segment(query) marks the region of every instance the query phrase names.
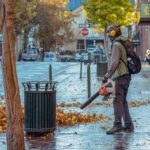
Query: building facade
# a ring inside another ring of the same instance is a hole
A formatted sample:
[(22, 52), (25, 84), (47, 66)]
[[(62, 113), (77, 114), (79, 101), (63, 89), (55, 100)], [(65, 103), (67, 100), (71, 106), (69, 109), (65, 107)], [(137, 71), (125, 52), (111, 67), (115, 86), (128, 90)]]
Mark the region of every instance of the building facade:
[(74, 51), (85, 51), (89, 48), (94, 47), (98, 47), (96, 46), (101, 45), (102, 48), (103, 46), (103, 33), (101, 33), (97, 32), (95, 28), (90, 25), (83, 11), (83, 8), (82, 3), (87, 1), (85, 0), (70, 0), (70, 2), (67, 7), (68, 9), (68, 10), (72, 11), (73, 15), (74, 13), (76, 17), (75, 17), (73, 22), (72, 25), (72, 31), (74, 32), (75, 38), (74, 42), (65, 44), (64, 47), (64, 49)]
[[(78, 17), (76, 17), (74, 22), (73, 25), (73, 31), (75, 31), (75, 33), (76, 43), (75, 41), (72, 48), (75, 50), (86, 50), (88, 47), (97, 45), (97, 43), (103, 43), (103, 36), (102, 34), (100, 35), (94, 33), (93, 28), (89, 28), (87, 19), (84, 14), (83, 12), (82, 3), (87, 1), (85, 0), (70, 0), (70, 1), (67, 7), (70, 10), (74, 13), (77, 14)], [(136, 50), (142, 61), (143, 60), (145, 59), (146, 50), (149, 49), (150, 49), (150, 25), (138, 25), (135, 31), (135, 40), (134, 38), (136, 45)], [(150, 3), (150, 0), (131, 0), (132, 3), (136, 3), (138, 4), (138, 8), (140, 8), (141, 3)], [(82, 36), (82, 30), (83, 28), (87, 28), (89, 33), (87, 36)], [(139, 42), (136, 43), (136, 40), (137, 41)]]
[[(140, 43), (139, 54), (141, 58), (141, 60), (144, 60), (145, 58), (146, 50), (149, 49), (150, 49), (150, 24), (144, 24), (146, 25), (139, 24), (139, 27), (138, 25), (137, 30), (139, 30), (140, 34)], [(150, 3), (150, 0), (137, 0), (139, 10), (141, 5), (143, 3)]]

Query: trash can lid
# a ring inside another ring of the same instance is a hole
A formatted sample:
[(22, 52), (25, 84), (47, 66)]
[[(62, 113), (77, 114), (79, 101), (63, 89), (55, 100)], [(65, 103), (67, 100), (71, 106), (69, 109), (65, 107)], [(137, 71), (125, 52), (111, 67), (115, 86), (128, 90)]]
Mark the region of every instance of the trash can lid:
[(58, 82), (54, 81), (50, 82), (51, 81), (26, 81), (28, 82), (23, 82), (22, 84), (24, 88), (25, 91), (32, 91), (30, 90), (35, 91), (44, 91), (55, 90), (57, 86)]

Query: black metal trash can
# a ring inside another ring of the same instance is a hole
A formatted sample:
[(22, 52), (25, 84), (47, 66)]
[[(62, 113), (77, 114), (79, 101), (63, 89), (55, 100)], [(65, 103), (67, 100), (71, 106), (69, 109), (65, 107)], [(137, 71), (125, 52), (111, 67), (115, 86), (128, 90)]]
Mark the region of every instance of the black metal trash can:
[(146, 59), (147, 62), (150, 66), (150, 59)]
[(37, 81), (32, 81), (30, 82), (25, 82), (23, 83), (24, 89), (24, 99), (25, 117), (25, 129), (26, 133), (38, 133), (42, 134), (43, 133), (54, 132), (54, 131), (56, 128), (56, 86), (57, 82)]
[(100, 62), (100, 55), (98, 54), (94, 54), (94, 56), (93, 60), (94, 64), (98, 64), (96, 63)]

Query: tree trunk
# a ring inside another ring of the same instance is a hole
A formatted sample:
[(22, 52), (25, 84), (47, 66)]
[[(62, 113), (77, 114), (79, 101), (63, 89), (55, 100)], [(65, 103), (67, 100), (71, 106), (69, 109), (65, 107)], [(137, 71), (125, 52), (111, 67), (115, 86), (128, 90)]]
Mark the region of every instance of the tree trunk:
[(14, 46), (14, 1), (12, 0), (3, 0), (2, 4), (3, 22), (2, 27), (3, 41), (2, 60), (2, 64), (3, 76), (5, 92), (6, 100), (6, 105), (7, 125), (7, 149), (10, 150), (25, 150), (24, 141), (23, 122), (23, 118), (21, 106), (19, 90), (17, 77), (16, 70)]

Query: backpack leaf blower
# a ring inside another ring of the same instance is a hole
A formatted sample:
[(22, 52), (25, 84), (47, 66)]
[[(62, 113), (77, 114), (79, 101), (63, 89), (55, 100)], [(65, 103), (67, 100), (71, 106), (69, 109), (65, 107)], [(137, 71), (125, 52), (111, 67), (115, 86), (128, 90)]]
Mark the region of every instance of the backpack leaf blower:
[(108, 82), (103, 84), (99, 90), (93, 95), (83, 104), (81, 105), (80, 109), (84, 109), (86, 107), (100, 95), (104, 97), (110, 98), (115, 97), (115, 83), (112, 81), (108, 81)]

